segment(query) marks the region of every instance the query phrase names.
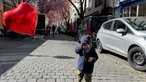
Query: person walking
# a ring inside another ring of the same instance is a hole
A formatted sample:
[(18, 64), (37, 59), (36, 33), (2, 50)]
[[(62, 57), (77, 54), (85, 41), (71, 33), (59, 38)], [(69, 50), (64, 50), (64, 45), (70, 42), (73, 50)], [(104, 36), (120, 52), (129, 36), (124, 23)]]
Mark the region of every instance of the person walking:
[(76, 47), (75, 46), (75, 51), (78, 55), (79, 53), (79, 56), (77, 68), (77, 78), (78, 82), (81, 82), (84, 76), (86, 82), (91, 82), (92, 80), (92, 75), (94, 67), (94, 63), (97, 61), (98, 57), (98, 56), (94, 47), (91, 42), (91, 37), (88, 35), (83, 35), (81, 39), (81, 44)]
[(52, 27), (53, 36), (54, 38), (56, 27), (54, 24)]
[(48, 25), (47, 28), (47, 33), (50, 37), (51, 26)]
[(57, 29), (58, 34), (60, 35), (61, 27), (60, 29), (60, 25)]

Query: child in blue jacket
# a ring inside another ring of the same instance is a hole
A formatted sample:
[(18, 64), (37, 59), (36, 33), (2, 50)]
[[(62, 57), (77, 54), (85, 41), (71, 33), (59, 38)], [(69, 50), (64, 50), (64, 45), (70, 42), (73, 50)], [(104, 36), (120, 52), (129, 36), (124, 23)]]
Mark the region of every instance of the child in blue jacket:
[(88, 35), (84, 35), (81, 39), (81, 45), (80, 45), (75, 48), (75, 51), (78, 55), (79, 53), (79, 58), (78, 62), (77, 71), (78, 82), (81, 82), (84, 76), (86, 82), (91, 82), (92, 80), (92, 73), (94, 68), (94, 64), (98, 58), (98, 56), (96, 52), (94, 47), (91, 42), (91, 37)]

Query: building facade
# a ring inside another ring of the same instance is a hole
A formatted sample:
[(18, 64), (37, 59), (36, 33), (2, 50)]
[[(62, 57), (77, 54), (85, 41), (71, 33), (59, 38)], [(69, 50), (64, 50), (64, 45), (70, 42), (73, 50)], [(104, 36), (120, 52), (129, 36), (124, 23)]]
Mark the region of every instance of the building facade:
[(126, 0), (119, 2), (119, 6), (116, 6), (114, 9), (114, 16), (117, 17), (126, 17), (141, 16), (146, 16), (146, 7), (145, 3), (146, 5), (146, 0)]
[[(113, 11), (114, 5), (115, 0), (87, 0), (86, 5), (86, 10), (84, 15), (86, 18), (86, 16), (101, 15), (112, 15)], [(78, 16), (78, 15), (74, 7), (72, 7), (71, 10), (72, 14), (71, 12), (71, 17), (72, 21), (73, 21), (77, 20)], [(80, 8), (80, 1), (74, 0), (73, 1), (73, 3), (77, 6), (75, 7)]]
[(0, 30), (3, 29), (2, 22), (2, 16), (4, 11), (3, 10), (3, 3), (4, 2), (0, 1)]
[[(112, 14), (112, 10), (114, 6), (114, 1), (116, 0), (87, 0), (87, 7), (86, 11), (85, 16), (92, 15), (111, 15)], [(106, 11), (108, 12), (105, 12)]]

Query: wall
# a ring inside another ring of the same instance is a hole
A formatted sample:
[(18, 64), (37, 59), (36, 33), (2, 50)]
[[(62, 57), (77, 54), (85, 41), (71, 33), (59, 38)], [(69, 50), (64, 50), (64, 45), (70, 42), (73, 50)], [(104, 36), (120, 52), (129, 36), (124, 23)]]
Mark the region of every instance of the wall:
[(2, 22), (3, 9), (3, 3), (4, 2), (0, 1), (0, 30), (3, 29)]
[(95, 5), (95, 0), (87, 0), (87, 6), (85, 14), (85, 16), (92, 14), (95, 12), (100, 13), (100, 12), (102, 8), (102, 1), (96, 8)]
[[(114, 1), (116, 0), (87, 0), (87, 7), (86, 11), (85, 16), (92, 14), (101, 14), (101, 10), (105, 7), (106, 4), (106, 7), (113, 7), (114, 5)], [(89, 4), (93, 4), (89, 6), (88, 7)], [(106, 2), (106, 3), (105, 4), (105, 2)]]

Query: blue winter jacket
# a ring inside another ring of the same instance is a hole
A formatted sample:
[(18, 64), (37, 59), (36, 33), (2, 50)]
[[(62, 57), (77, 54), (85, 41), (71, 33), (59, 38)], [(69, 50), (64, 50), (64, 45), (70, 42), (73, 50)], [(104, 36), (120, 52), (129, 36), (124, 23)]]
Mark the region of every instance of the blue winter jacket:
[[(98, 56), (93, 45), (90, 45), (90, 47), (86, 49), (82, 49), (81, 45), (80, 45), (76, 47), (75, 50), (76, 53), (79, 54), (78, 64), (77, 69), (84, 72), (88, 73), (92, 73), (93, 72), (94, 64), (98, 58)], [(87, 61), (89, 57), (93, 57), (93, 61), (91, 62), (89, 62)], [(84, 51), (84, 55), (83, 53)]]

